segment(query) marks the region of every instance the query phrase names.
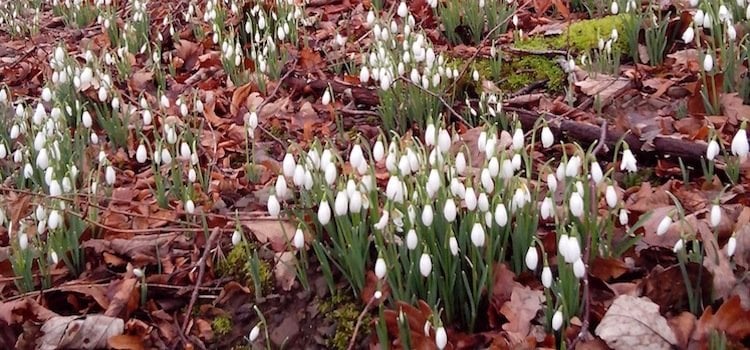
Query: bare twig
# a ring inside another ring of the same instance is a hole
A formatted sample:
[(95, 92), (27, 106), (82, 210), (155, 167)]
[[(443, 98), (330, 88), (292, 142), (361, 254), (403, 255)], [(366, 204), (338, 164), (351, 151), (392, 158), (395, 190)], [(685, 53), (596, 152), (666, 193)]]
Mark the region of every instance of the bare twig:
[(201, 258), (198, 262), (199, 269), (193, 292), (190, 301), (186, 310), (182, 327), (182, 330), (186, 332), (189, 324), (191, 312), (196, 301), (199, 293), (199, 288), (202, 282), (205, 271), (206, 266), (206, 262), (209, 256), (214, 240), (216, 240), (218, 236), (221, 231), (219, 228), (214, 228), (206, 243), (203, 254)]
[(356, 342), (358, 331), (363, 321), (364, 317), (369, 311), (370, 307), (375, 303), (376, 299), (374, 293), (373, 295), (365, 306), (365, 307), (362, 311), (358, 317), (347, 349), (350, 350), (354, 349)]

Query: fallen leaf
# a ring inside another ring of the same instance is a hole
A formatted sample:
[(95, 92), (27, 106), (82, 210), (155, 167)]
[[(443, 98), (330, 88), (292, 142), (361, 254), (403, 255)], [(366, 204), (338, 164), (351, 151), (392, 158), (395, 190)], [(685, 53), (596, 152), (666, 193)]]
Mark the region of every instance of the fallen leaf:
[(114, 349), (121, 350), (140, 350), (144, 349), (143, 340), (139, 337), (131, 335), (126, 335), (117, 335), (113, 336), (108, 339), (108, 346)]
[(659, 312), (659, 306), (646, 298), (640, 298), (624, 295), (616, 298), (596, 329), (595, 333), (605, 341), (607, 345), (616, 350), (649, 349), (668, 349), (677, 344), (676, 336), (664, 317)]
[(296, 279), (296, 260), (294, 252), (282, 252), (280, 253), (276, 253), (277, 263), (274, 269), (274, 274), (277, 283), (283, 290), (288, 291), (292, 288)]
[(39, 340), (37, 344), (37, 349), (44, 350), (48, 350), (64, 348), (83, 349), (93, 349), (102, 348), (107, 346), (107, 342), (110, 337), (123, 334), (124, 328), (124, 322), (121, 318), (116, 318), (103, 315), (89, 315), (84, 317), (76, 316), (60, 316), (54, 317), (46, 321), (41, 329), (44, 334)]
[(270, 243), (272, 249), (277, 252), (282, 252), (287, 250), (289, 243), (297, 228), (289, 221), (285, 220), (279, 220), (267, 218), (256, 218), (258, 219), (242, 220), (241, 224), (249, 229), (261, 244)]
[(742, 121), (748, 120), (750, 117), (750, 105), (743, 104), (743, 99), (736, 93), (725, 93), (720, 96), (720, 104), (724, 115), (729, 118), (728, 120), (731, 125), (738, 125)]
[(619, 77), (614, 77), (604, 74), (598, 74), (594, 77), (590, 76), (586, 79), (575, 83), (576, 86), (580, 88), (583, 93), (589, 96), (598, 96), (605, 105), (607, 103), (613, 98), (621, 93), (621, 92), (630, 87), (630, 79)]
[(544, 299), (542, 291), (533, 290), (525, 286), (523, 287), (515, 286), (511, 294), (511, 299), (503, 305), (500, 312), (510, 321), (502, 326), (505, 331), (518, 333), (524, 336), (528, 335), (530, 327), (530, 321), (536, 317), (537, 312), (541, 309), (542, 303)]
[(700, 319), (698, 323), (697, 328), (692, 338), (698, 341), (703, 342), (707, 341), (711, 331), (714, 330), (724, 332), (729, 339), (739, 341), (750, 336), (750, 310), (744, 308), (741, 304), (740, 297), (735, 295), (722, 304), (714, 314), (712, 306), (707, 307)]

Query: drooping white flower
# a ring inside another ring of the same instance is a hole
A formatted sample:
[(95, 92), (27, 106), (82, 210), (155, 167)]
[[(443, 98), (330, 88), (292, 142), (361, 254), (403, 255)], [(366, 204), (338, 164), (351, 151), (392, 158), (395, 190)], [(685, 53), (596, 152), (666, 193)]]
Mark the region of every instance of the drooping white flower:
[(331, 94), (329, 89), (325, 89), (324, 93), (321, 99), (322, 104), (324, 105), (328, 105), (331, 101)]
[(586, 272), (586, 268), (584, 263), (581, 259), (580, 257), (573, 263), (573, 267), (574, 275), (579, 279), (583, 278)]
[(726, 245), (726, 252), (728, 257), (732, 257), (734, 254), (736, 250), (737, 241), (735, 235), (732, 235), (729, 239)]
[(629, 223), (629, 217), (627, 209), (623, 208), (619, 211), (619, 221), (620, 225), (625, 226)]
[(471, 231), (471, 240), (473, 244), (477, 247), (481, 247), (484, 245), (485, 241), (485, 233), (484, 229), (481, 224), (477, 223), (475, 223)]
[(248, 339), (250, 342), (254, 342), (259, 337), (260, 331), (259, 325), (256, 324), (251, 330), (249, 334)]
[(549, 191), (553, 193), (556, 191), (558, 182), (557, 183), (557, 179), (554, 174), (551, 173), (547, 175), (547, 185), (549, 189)]
[(321, 225), (325, 226), (326, 225), (330, 222), (331, 216), (331, 210), (330, 205), (329, 205), (327, 200), (324, 199), (320, 202), (317, 214), (318, 221), (319, 221)]
[(713, 58), (711, 54), (709, 53), (705, 55), (703, 62), (703, 68), (705, 72), (710, 72), (713, 70), (714, 64)]
[(463, 152), (459, 152), (456, 156), (455, 161), (455, 166), (456, 170), (459, 175), (464, 175), (466, 170), (467, 165), (465, 156)]
[(541, 133), (541, 139), (543, 148), (549, 148), (554, 142), (554, 136), (551, 130), (548, 126), (544, 126)]
[(455, 202), (452, 198), (448, 198), (445, 203), (443, 210), (444, 218), (449, 222), (453, 222), (456, 218), (457, 212), (457, 208)]
[(575, 216), (579, 218), (579, 219), (583, 217), (584, 211), (584, 205), (582, 195), (578, 192), (573, 192), (570, 197), (569, 204), (571, 213)]
[(615, 208), (617, 204), (618, 197), (615, 189), (613, 185), (608, 185), (605, 191), (605, 197), (607, 204), (610, 208)]
[(721, 221), (722, 213), (720, 206), (718, 204), (714, 204), (711, 208), (710, 213), (710, 223), (713, 228), (717, 228), (719, 225)]
[(747, 156), (750, 150), (750, 146), (748, 143), (747, 135), (744, 122), (742, 126), (737, 132), (732, 139), (731, 147), (732, 153), (735, 155), (743, 158)]
[(632, 173), (637, 172), (637, 162), (635, 157), (630, 149), (626, 147), (623, 152), (623, 154), (620, 166), (620, 170), (623, 171), (627, 170), (627, 171)]
[(271, 217), (275, 218), (279, 216), (281, 208), (280, 203), (277, 198), (276, 194), (271, 194), (269, 197), (268, 201), (267, 206), (268, 211)]
[(348, 214), (348, 196), (344, 190), (338, 192), (335, 198), (334, 203), (334, 212), (336, 216), (342, 216)]
[(680, 251), (684, 248), (684, 240), (681, 238), (677, 240), (672, 249), (674, 253), (678, 253)]
[(495, 222), (499, 227), (505, 227), (508, 221), (508, 214), (505, 206), (503, 203), (499, 203), (495, 208), (494, 212), (494, 216)]
[(524, 135), (523, 131), (520, 127), (515, 129), (512, 139), (512, 149), (517, 151), (523, 148), (524, 144)]
[(718, 143), (715, 139), (712, 139), (708, 144), (706, 152), (706, 159), (710, 161), (713, 161), (720, 152), (720, 147)]
[(688, 27), (682, 35), (682, 39), (687, 45), (687, 43), (691, 43), (694, 39), (695, 35), (695, 32), (692, 26), (692, 25)]
[(407, 234), (406, 237), (406, 243), (407, 249), (412, 250), (416, 249), (418, 242), (418, 237), (415, 229), (410, 229)]
[(398, 7), (397, 12), (398, 16), (402, 18), (406, 17), (408, 14), (408, 8), (405, 2), (403, 1), (401, 1)]
[(466, 188), (466, 189), (464, 198), (466, 206), (469, 211), (473, 211), (476, 209), (477, 205), (477, 197), (475, 192), (472, 187), (471, 187)]
[(552, 284), (552, 277), (553, 279), (552, 272), (550, 268), (550, 267), (545, 265), (542, 271), (541, 278), (542, 283), (545, 288), (550, 288)]
[(432, 223), (434, 218), (434, 214), (433, 210), (432, 205), (429, 204), (424, 206), (421, 216), (422, 223), (427, 227), (430, 227)]
[(459, 248), (457, 240), (454, 235), (449, 238), (449, 247), (450, 251), (453, 256), (457, 256), (459, 252)]
[(384, 145), (382, 141), (378, 140), (375, 144), (373, 148), (373, 160), (376, 162), (380, 162), (383, 160), (385, 153)]
[(184, 205), (185, 211), (189, 214), (193, 214), (195, 210), (195, 206), (194, 202), (190, 199), (186, 200)]
[(235, 230), (232, 235), (231, 240), (233, 246), (235, 246), (239, 244), (241, 242), (242, 236), (241, 232), (239, 230)]
[(549, 197), (545, 197), (541, 204), (540, 209), (540, 215), (543, 220), (546, 220), (552, 217), (554, 213), (554, 206), (551, 198)]
[(610, 11), (613, 15), (617, 15), (619, 12), (619, 4), (616, 2), (618, 1), (612, 1), (610, 9)]
[(110, 165), (106, 167), (105, 175), (105, 179), (107, 184), (111, 186), (115, 183), (116, 178), (116, 174), (114, 168)]
[(556, 331), (560, 330), (561, 327), (563, 323), (563, 316), (562, 312), (559, 309), (554, 313), (551, 324), (553, 330)]
[(387, 270), (387, 266), (385, 260), (382, 258), (378, 258), (376, 261), (374, 270), (375, 274), (378, 279), (382, 279), (385, 277)]
[(439, 133), (438, 134), (438, 147), (440, 151), (440, 152), (444, 154), (447, 153), (450, 148), (452, 141), (450, 136), (447, 130), (445, 129), (440, 129)]
[(447, 339), (447, 334), (444, 327), (441, 326), (436, 329), (435, 342), (438, 349), (443, 350), (447, 345), (448, 340)]
[(423, 277), (428, 277), (430, 274), (432, 270), (432, 263), (430, 255), (426, 253), (423, 253), (420, 258), (419, 264), (420, 272)]
[(489, 198), (486, 193), (482, 192), (477, 198), (477, 206), (481, 212), (488, 212), (489, 210), (490, 203), (489, 202)]
[(658, 236), (661, 236), (665, 234), (668, 230), (672, 223), (672, 218), (668, 215), (666, 215), (660, 222), (657, 228), (656, 232)]
[(594, 183), (598, 185), (603, 179), (603, 172), (598, 162), (594, 160), (591, 164), (590, 171), (591, 177), (594, 182)]
[(50, 213), (47, 223), (50, 230), (54, 230), (60, 226), (62, 222), (62, 217), (59, 212), (58, 210), (52, 210)]
[(530, 246), (525, 256), (525, 261), (527, 268), (528, 268), (533, 271), (535, 270), (538, 264), (539, 256), (536, 248), (533, 244), (532, 246)]

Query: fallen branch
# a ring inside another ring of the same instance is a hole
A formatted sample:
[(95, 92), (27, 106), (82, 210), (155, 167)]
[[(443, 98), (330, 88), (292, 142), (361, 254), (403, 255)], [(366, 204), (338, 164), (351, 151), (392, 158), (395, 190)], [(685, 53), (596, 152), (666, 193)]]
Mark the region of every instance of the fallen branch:
[(198, 262), (199, 269), (193, 292), (189, 303), (185, 313), (185, 317), (181, 330), (186, 333), (188, 327), (192, 310), (197, 299), (205, 271), (206, 263), (214, 241), (222, 230), (218, 228), (214, 228), (206, 243), (202, 257)]

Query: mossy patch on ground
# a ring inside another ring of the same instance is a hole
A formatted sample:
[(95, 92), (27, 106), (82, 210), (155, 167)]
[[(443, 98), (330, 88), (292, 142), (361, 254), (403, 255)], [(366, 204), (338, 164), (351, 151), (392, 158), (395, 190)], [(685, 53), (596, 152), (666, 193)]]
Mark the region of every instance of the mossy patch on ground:
[(230, 333), (232, 329), (233, 325), (231, 318), (228, 316), (218, 316), (212, 321), (211, 326), (213, 331), (216, 336), (224, 336)]
[[(322, 314), (328, 319), (334, 321), (336, 325), (336, 329), (334, 337), (329, 340), (329, 348), (338, 350), (347, 349), (361, 310), (358, 309), (358, 304), (354, 302), (350, 296), (340, 294), (336, 294), (329, 299), (320, 303), (318, 310)], [(369, 331), (368, 327), (360, 327), (359, 337), (363, 337), (367, 336)], [(370, 316), (366, 315), (363, 320), (364, 325), (369, 324), (371, 320)]]
[(625, 25), (628, 14), (621, 14), (614, 16), (608, 16), (600, 18), (579, 21), (571, 24), (563, 33), (559, 35), (546, 37), (542, 36), (535, 36), (531, 38), (515, 42), (514, 46), (519, 49), (536, 50), (554, 49), (555, 50), (571, 50), (572, 53), (587, 51), (597, 47), (600, 38), (607, 40), (610, 36), (613, 29), (617, 29), (620, 37), (616, 43), (621, 52), (625, 52), (625, 41), (622, 37), (625, 31)]
[[(232, 279), (248, 287), (254, 293), (255, 282), (252, 265), (252, 251), (257, 248), (253, 244), (243, 241), (233, 247), (225, 259), (221, 259), (216, 266), (216, 271), (220, 277), (232, 277)], [(259, 260), (258, 269), (258, 276), (262, 292), (266, 292), (270, 290), (272, 286), (272, 280), (271, 267), (269, 263), (263, 260)]]

